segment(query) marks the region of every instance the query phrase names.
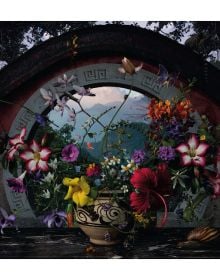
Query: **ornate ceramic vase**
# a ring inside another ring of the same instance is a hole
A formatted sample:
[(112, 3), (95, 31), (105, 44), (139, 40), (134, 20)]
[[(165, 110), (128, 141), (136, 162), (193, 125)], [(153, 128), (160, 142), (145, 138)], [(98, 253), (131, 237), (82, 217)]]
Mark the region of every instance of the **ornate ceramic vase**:
[(127, 223), (127, 215), (125, 211), (121, 208), (114, 198), (114, 192), (102, 191), (99, 195), (95, 201), (94, 200), (94, 205), (88, 208), (78, 208), (76, 211), (76, 219), (81, 230), (90, 238), (90, 242), (94, 244), (101, 245), (111, 245), (116, 244), (121, 241), (122, 234), (121, 233), (120, 228)]

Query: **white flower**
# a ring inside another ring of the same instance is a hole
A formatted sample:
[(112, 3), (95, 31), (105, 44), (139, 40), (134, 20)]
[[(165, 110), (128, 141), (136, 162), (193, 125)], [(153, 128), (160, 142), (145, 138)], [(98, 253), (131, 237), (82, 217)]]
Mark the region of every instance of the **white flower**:
[(49, 172), (42, 180), (43, 182), (47, 183), (51, 183), (54, 179), (54, 173)]
[(48, 163), (49, 167), (50, 167), (54, 170), (56, 170), (58, 166), (58, 162), (56, 157), (55, 159), (50, 161), (50, 163)]
[(47, 188), (47, 190), (44, 190), (41, 196), (42, 197), (48, 199), (50, 198), (50, 192)]
[(128, 192), (128, 186), (127, 185), (123, 185), (121, 188), (121, 190), (122, 190), (124, 194)]
[(55, 192), (60, 190), (61, 184), (56, 184), (54, 188), (54, 190)]
[(133, 171), (137, 169), (137, 167), (134, 161), (132, 159), (131, 161), (127, 160), (127, 164), (128, 163), (125, 167), (125, 165), (121, 165), (121, 171), (122, 173), (126, 172), (133, 173)]

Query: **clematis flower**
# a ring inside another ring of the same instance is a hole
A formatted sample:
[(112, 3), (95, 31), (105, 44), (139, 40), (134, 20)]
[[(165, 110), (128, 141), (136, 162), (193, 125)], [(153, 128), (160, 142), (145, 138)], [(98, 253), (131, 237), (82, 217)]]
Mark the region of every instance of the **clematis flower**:
[(76, 146), (73, 144), (68, 144), (68, 145), (64, 147), (61, 153), (62, 157), (63, 160), (67, 162), (75, 162), (77, 159), (79, 154), (79, 150), (78, 150), (77, 146)]
[(24, 151), (24, 152), (20, 154), (21, 159), (23, 159), (26, 163), (26, 170), (29, 172), (33, 172), (39, 170), (44, 171), (48, 171), (49, 167), (47, 162), (51, 153), (51, 150), (48, 148), (43, 148), (34, 140), (32, 140), (32, 142), (28, 149)]
[(205, 158), (205, 154), (207, 150), (209, 147), (209, 145), (203, 142), (201, 143), (199, 143), (198, 138), (193, 134), (186, 144), (180, 144), (176, 149), (181, 155), (182, 164), (185, 166), (193, 165), (196, 166), (200, 166), (204, 167), (206, 162)]
[(9, 140), (9, 143), (11, 147), (7, 153), (7, 159), (9, 160), (13, 160), (14, 155), (17, 150), (22, 147), (24, 147), (24, 138), (26, 134), (26, 128), (22, 128), (20, 134), (16, 134), (14, 137)]
[(121, 62), (122, 62), (122, 67), (121, 67), (117, 70), (121, 73), (126, 74), (126, 73), (131, 75), (135, 73), (136, 73), (142, 69), (143, 65), (143, 64), (142, 62), (139, 66), (135, 67), (134, 65), (128, 58), (124, 57)]
[(65, 197), (64, 196), (64, 200), (72, 199), (75, 204), (80, 207), (82, 207), (86, 205), (90, 205), (93, 203), (93, 199), (88, 196), (88, 195), (90, 191), (90, 187), (86, 180), (87, 179), (83, 176), (80, 178), (77, 177), (73, 179), (69, 178), (65, 178), (63, 179), (63, 183), (64, 185), (69, 187), (68, 191)]
[(48, 228), (55, 227), (55, 228), (59, 228), (63, 226), (63, 225), (67, 223), (66, 221), (66, 217), (67, 217), (66, 213), (62, 211), (57, 211), (53, 210), (50, 214), (46, 215), (43, 220), (43, 223), (47, 224)]
[(1, 206), (0, 208), (0, 224), (1, 234), (5, 233), (3, 231), (4, 227), (5, 228), (13, 226), (16, 219), (15, 215), (12, 214), (10, 215), (7, 214), (6, 210), (4, 210)]
[(164, 215), (161, 223), (161, 227), (165, 223), (167, 216), (167, 206), (165, 201), (162, 195), (161, 195), (155, 190), (158, 185), (158, 180), (156, 172), (149, 168), (143, 168), (135, 170), (130, 180), (131, 184), (135, 187), (135, 191), (130, 194), (130, 204), (131, 206), (138, 214), (145, 213), (151, 208), (150, 199), (151, 199), (150, 195), (154, 195), (161, 200), (164, 206)]
[(26, 191), (26, 186), (25, 186), (23, 181), (27, 171), (24, 171), (18, 178), (14, 178), (8, 179), (7, 180), (9, 187), (10, 188), (14, 191), (20, 193), (22, 193)]

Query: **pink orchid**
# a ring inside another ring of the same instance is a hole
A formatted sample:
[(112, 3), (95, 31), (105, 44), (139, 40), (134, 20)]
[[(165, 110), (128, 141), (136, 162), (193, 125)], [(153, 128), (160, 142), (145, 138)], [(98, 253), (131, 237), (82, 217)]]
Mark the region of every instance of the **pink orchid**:
[(42, 98), (46, 101), (44, 105), (49, 106), (53, 106), (54, 104), (54, 100), (53, 93), (49, 90), (47, 90), (43, 88), (40, 89), (40, 90)]
[(180, 153), (181, 153), (182, 164), (185, 166), (193, 165), (196, 166), (200, 166), (204, 167), (206, 163), (205, 154), (207, 150), (209, 147), (209, 145), (203, 142), (201, 143), (199, 143), (198, 138), (193, 134), (186, 144), (181, 144), (175, 149)]
[(32, 140), (32, 142), (29, 147), (30, 148), (24, 151), (24, 152), (20, 154), (21, 159), (23, 159), (26, 163), (26, 170), (30, 172), (33, 172), (39, 170), (44, 171), (48, 171), (49, 167), (47, 162), (51, 153), (51, 150), (47, 148), (43, 148), (34, 140)]
[(11, 146), (8, 152), (7, 151), (7, 156), (8, 160), (13, 160), (14, 155), (16, 151), (20, 148), (24, 146), (24, 139), (26, 132), (26, 128), (22, 128), (20, 134), (16, 134), (14, 137), (9, 140), (9, 143)]

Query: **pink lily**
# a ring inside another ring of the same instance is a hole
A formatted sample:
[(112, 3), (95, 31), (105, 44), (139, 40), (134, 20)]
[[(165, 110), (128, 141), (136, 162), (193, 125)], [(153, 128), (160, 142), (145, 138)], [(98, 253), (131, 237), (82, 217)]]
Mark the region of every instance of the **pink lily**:
[(20, 134), (16, 134), (14, 137), (9, 140), (9, 145), (10, 143), (11, 147), (7, 153), (7, 156), (8, 160), (13, 160), (14, 155), (16, 151), (20, 148), (24, 146), (24, 139), (26, 132), (26, 128), (22, 128)]
[(76, 92), (77, 94), (83, 97), (84, 96), (97, 96), (93, 93), (92, 93), (90, 88), (86, 89), (87, 88), (76, 85), (73, 85), (72, 87)]
[(50, 156), (51, 152), (51, 150), (47, 148), (43, 148), (34, 140), (32, 140), (32, 142), (28, 149), (24, 151), (24, 152), (20, 154), (21, 159), (23, 159), (26, 163), (26, 170), (29, 172), (34, 172), (38, 170), (44, 171), (48, 171), (49, 167), (47, 162)]
[(186, 144), (181, 144), (175, 149), (181, 154), (182, 164), (185, 166), (193, 165), (196, 166), (200, 166), (204, 167), (206, 162), (205, 155), (206, 152), (209, 147), (209, 145), (203, 142), (201, 143), (199, 143), (198, 138), (193, 134)]

